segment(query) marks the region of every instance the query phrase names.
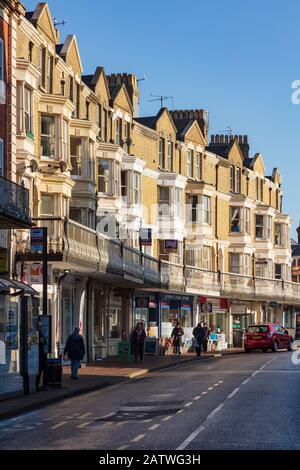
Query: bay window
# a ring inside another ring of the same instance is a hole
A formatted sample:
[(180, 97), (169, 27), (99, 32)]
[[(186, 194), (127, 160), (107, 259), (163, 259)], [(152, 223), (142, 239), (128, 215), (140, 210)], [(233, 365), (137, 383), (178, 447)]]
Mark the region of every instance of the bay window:
[(211, 247), (209, 246), (205, 246), (205, 244), (202, 248), (202, 269), (210, 270), (211, 268)]
[(204, 195), (202, 198), (203, 204), (204, 224), (205, 223), (209, 225), (211, 224), (211, 198), (208, 196)]
[(128, 171), (121, 171), (121, 194), (123, 201), (124, 202), (128, 203), (129, 199), (128, 196), (128, 189), (129, 183), (128, 185), (129, 176)]
[(68, 123), (64, 118), (62, 121), (62, 158), (66, 163), (68, 160), (68, 146), (69, 136), (68, 127)]
[(250, 209), (248, 208), (244, 208), (244, 232), (246, 235), (250, 235), (251, 231), (250, 233)]
[(262, 215), (256, 215), (256, 239), (263, 239), (264, 237), (264, 216)]
[(283, 246), (283, 228), (284, 228), (283, 224), (279, 223), (275, 223), (274, 228), (274, 242), (276, 246)]
[(246, 253), (230, 253), (229, 256), (229, 270), (231, 273), (240, 274), (246, 276), (250, 276), (251, 274), (251, 255)]
[(193, 266), (198, 267), (199, 265), (199, 250), (194, 248), (190, 248), (185, 250), (185, 262), (187, 266)]
[(56, 154), (55, 149), (55, 116), (41, 115), (41, 149), (40, 147), (41, 156), (51, 159), (54, 159)]
[(199, 217), (198, 212), (199, 208), (198, 201), (198, 196), (196, 195), (189, 195), (188, 198), (188, 222), (193, 223), (199, 222)]
[(140, 202), (141, 183), (141, 176), (139, 173), (135, 172), (133, 174), (133, 204), (139, 204)]
[(93, 166), (94, 158), (94, 145), (92, 141), (89, 141), (88, 145), (89, 145), (88, 153), (87, 170), (87, 175), (90, 180), (93, 180), (94, 178), (94, 164)]
[(78, 138), (71, 138), (71, 164), (72, 166), (71, 175), (76, 176), (84, 176), (84, 159), (85, 155), (84, 150), (84, 142), (82, 139)]
[(240, 254), (236, 253), (230, 253), (229, 256), (229, 271), (232, 273), (240, 274)]
[(234, 233), (239, 232), (237, 233), (241, 232), (241, 208), (237, 207), (231, 207), (230, 210), (231, 210), (230, 223), (230, 232)]
[(159, 215), (162, 216), (169, 216), (170, 195), (170, 191), (169, 187), (159, 187)]
[(175, 188), (175, 192), (174, 207), (174, 216), (178, 218), (182, 218), (183, 213), (182, 206), (182, 190), (178, 188)]
[(98, 191), (105, 194), (110, 195), (112, 195), (112, 160), (106, 159), (99, 159), (98, 162)]
[(275, 271), (275, 279), (282, 279), (283, 277), (283, 265), (278, 263), (275, 263), (274, 267)]
[(54, 196), (52, 195), (46, 194), (42, 194), (41, 197), (41, 216), (54, 216), (55, 212), (54, 209)]
[(25, 87), (24, 88), (24, 117), (25, 131), (29, 133), (32, 133), (32, 92), (29, 88)]

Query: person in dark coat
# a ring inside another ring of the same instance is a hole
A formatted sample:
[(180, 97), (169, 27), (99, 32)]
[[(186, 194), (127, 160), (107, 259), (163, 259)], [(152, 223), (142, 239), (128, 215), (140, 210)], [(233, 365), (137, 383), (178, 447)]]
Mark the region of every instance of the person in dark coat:
[(171, 336), (172, 339), (173, 337), (173, 348), (174, 354), (181, 354), (180, 348), (181, 344), (181, 337), (183, 336), (184, 332), (180, 325), (178, 321), (177, 321), (176, 325), (173, 329)]
[(71, 379), (78, 379), (78, 369), (80, 365), (80, 362), (83, 358), (85, 354), (85, 348), (83, 338), (80, 334), (80, 329), (77, 327), (75, 327), (73, 332), (68, 338), (63, 352), (64, 356), (68, 355), (68, 357), (71, 361)]
[(205, 337), (203, 343), (204, 352), (207, 352), (208, 342), (210, 334), (210, 331), (206, 323), (205, 324), (204, 322), (203, 327), (205, 331)]
[(137, 323), (136, 327), (133, 332), (132, 335), (131, 339), (135, 361), (137, 364), (138, 362), (138, 358), (140, 358), (140, 363), (142, 362), (144, 353), (144, 345), (146, 337), (146, 333), (143, 327), (143, 323)]
[(206, 331), (204, 327), (203, 327), (201, 323), (198, 323), (197, 327), (195, 327), (193, 331), (193, 335), (196, 340), (198, 344), (198, 345), (196, 348), (196, 355), (199, 356), (201, 355), (201, 348), (202, 344), (204, 348), (204, 346), (206, 337)]

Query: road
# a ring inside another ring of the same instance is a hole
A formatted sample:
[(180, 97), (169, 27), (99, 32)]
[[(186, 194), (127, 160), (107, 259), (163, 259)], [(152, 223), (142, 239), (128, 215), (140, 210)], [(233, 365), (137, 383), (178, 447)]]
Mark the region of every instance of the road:
[(4, 421), (0, 421), (0, 449), (122, 449), (162, 450), (241, 449), (300, 449), (300, 365), (293, 365), (290, 353), (281, 351), (277, 353), (256, 353), (235, 355), (197, 361), (159, 372), (116, 386), (63, 401), (51, 406)]

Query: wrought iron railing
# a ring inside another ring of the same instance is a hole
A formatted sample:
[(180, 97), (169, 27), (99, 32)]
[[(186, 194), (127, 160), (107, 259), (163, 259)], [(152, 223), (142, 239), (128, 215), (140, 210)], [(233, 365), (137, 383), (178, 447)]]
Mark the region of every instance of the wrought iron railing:
[(7, 221), (8, 226), (10, 224), (9, 219), (14, 219), (11, 223), (12, 227), (27, 226), (32, 225), (31, 221), (29, 203), (29, 193), (28, 189), (13, 182), (1, 176), (0, 177), (0, 212), (1, 218), (4, 217)]

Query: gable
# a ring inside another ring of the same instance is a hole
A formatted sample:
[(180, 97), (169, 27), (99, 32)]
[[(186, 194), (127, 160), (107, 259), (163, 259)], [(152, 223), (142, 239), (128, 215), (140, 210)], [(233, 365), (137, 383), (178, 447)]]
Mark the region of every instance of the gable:
[(156, 124), (156, 130), (160, 131), (166, 131), (171, 134), (177, 134), (177, 130), (173, 121), (167, 109), (165, 108), (160, 117), (157, 119)]
[(100, 70), (97, 78), (96, 74), (97, 76), (97, 72), (96, 70), (94, 78), (97, 80), (95, 84), (95, 93), (98, 98), (101, 102), (104, 102), (108, 107), (110, 97), (109, 92), (108, 86), (104, 70), (102, 68), (101, 72)]
[(201, 145), (204, 146), (206, 145), (205, 140), (202, 133), (197, 121), (194, 121), (190, 128), (187, 131), (185, 135), (185, 139)]
[(32, 17), (32, 21), (35, 25), (39, 32), (44, 33), (50, 41), (56, 44), (57, 40), (57, 34), (53, 22), (51, 14), (47, 3), (43, 4), (39, 4), (36, 9)]
[(228, 160), (234, 164), (239, 166), (243, 166), (243, 161), (244, 159), (240, 149), (236, 141), (233, 141), (233, 142), (229, 151), (228, 156)]
[(66, 39), (62, 49), (61, 52), (61, 56), (63, 56), (65, 60), (66, 64), (72, 68), (74, 72), (80, 75), (82, 74), (83, 70), (80, 57), (76, 39), (77, 38), (73, 35), (69, 35)]
[(265, 176), (266, 171), (265, 168), (264, 162), (262, 157), (259, 153), (255, 155), (253, 165), (253, 170), (256, 174), (257, 173), (262, 176)]
[(127, 111), (128, 113), (132, 113), (132, 105), (129, 97), (125, 87), (123, 84), (122, 86), (118, 92), (114, 100), (114, 104), (123, 110)]
[(282, 181), (281, 178), (281, 176), (279, 170), (276, 168), (274, 168), (272, 174), (272, 179), (274, 183), (278, 186), (280, 186)]

